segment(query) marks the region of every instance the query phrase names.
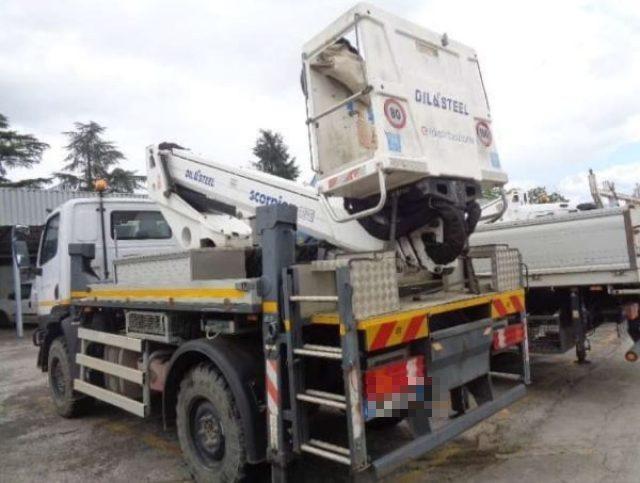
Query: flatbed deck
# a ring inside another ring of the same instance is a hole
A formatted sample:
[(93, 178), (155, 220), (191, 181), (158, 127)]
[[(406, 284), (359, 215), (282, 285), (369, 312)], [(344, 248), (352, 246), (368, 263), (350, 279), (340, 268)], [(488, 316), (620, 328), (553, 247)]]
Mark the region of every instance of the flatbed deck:
[(72, 303), (81, 306), (101, 306), (140, 309), (183, 311), (238, 313), (251, 314), (261, 311), (261, 298), (258, 294), (257, 287), (257, 279), (232, 279), (224, 280), (191, 281), (188, 285), (179, 286), (166, 284), (143, 285), (99, 284), (90, 285), (88, 291), (72, 292)]

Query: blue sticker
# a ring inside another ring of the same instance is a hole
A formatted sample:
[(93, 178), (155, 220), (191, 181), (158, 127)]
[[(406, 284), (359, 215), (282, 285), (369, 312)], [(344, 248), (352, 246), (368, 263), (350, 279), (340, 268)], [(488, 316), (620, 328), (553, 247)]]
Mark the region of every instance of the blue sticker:
[(400, 135), (396, 133), (386, 132), (385, 133), (387, 138), (388, 146), (389, 151), (401, 152), (401, 139)]
[(501, 168), (499, 156), (497, 152), (492, 152), (490, 153), (491, 165), (496, 168)]
[(346, 104), (346, 107), (349, 115), (354, 115), (355, 113), (355, 106), (352, 100)]

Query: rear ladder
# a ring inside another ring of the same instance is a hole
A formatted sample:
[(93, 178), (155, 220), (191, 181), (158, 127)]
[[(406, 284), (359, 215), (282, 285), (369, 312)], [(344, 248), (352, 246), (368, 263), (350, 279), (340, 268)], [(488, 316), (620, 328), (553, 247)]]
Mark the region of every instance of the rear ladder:
[[(288, 367), (290, 412), (290, 419), (292, 427), (292, 450), (296, 453), (306, 452), (349, 466), (352, 470), (359, 471), (368, 465), (362, 397), (362, 378), (358, 345), (358, 334), (356, 324), (352, 314), (352, 291), (349, 279), (349, 267), (338, 267), (334, 270), (338, 296), (304, 296), (296, 295), (297, 289), (295, 278), (289, 270), (285, 269), (283, 275), (283, 293)], [(304, 322), (300, 314), (300, 306), (301, 302), (332, 302), (336, 304), (340, 318), (340, 346), (332, 346), (312, 344), (306, 342), (303, 330)], [(345, 447), (310, 437), (309, 425), (308, 404), (330, 407), (345, 411), (349, 446)], [(344, 393), (340, 394), (317, 390), (308, 387), (305, 372), (305, 361), (309, 358), (314, 358), (320, 361), (340, 361), (344, 385)]]

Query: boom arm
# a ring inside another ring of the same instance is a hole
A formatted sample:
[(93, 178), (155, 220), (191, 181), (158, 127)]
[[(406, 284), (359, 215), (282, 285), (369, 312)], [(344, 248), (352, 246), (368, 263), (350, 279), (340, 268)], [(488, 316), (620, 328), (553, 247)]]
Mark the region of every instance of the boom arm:
[(491, 129), (491, 116), (475, 52), (471, 48), (367, 5), (357, 5), (308, 42), (303, 49), (303, 91), (306, 97), (312, 164), (318, 175), (318, 188), (300, 185), (274, 176), (202, 159), (176, 145), (164, 144), (148, 149), (149, 193), (159, 204), (184, 248), (249, 244), (250, 230), (246, 222), (260, 204), (287, 203), (298, 207), (298, 230), (348, 252), (379, 251), (390, 241), (407, 264), (440, 273), (442, 266), (453, 263), (463, 252), (481, 214), (477, 200), (482, 186), (500, 186), (508, 180), (502, 169)]
[[(333, 221), (325, 205), (320, 199), (317, 189), (261, 172), (227, 165), (199, 157), (186, 150), (175, 148), (165, 150), (163, 144), (147, 148), (148, 184), (150, 197), (158, 203), (184, 249), (209, 245), (205, 240), (211, 240), (215, 246), (233, 246), (249, 244), (251, 231), (248, 222), (249, 218), (253, 217), (257, 206), (276, 203), (294, 204), (298, 209), (298, 226), (299, 230), (317, 239), (325, 241), (339, 248), (350, 251), (373, 251), (382, 249), (385, 242), (370, 236), (356, 220), (340, 223)], [(333, 207), (334, 211), (344, 210), (337, 202)]]

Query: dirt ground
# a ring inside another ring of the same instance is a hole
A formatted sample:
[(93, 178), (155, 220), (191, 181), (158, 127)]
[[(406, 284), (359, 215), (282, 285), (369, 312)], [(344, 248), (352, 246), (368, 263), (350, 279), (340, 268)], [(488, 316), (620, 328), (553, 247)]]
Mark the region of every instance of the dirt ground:
[[(534, 383), (523, 400), (496, 415), (437, 451), (406, 465), (387, 480), (405, 482), (548, 482), (640, 482), (640, 386), (637, 382), (640, 363), (630, 364), (623, 359), (624, 352), (632, 344), (625, 335), (619, 340), (613, 326), (605, 326), (592, 339), (591, 364), (576, 365), (572, 355), (536, 357), (533, 362)], [(180, 450), (173, 430), (163, 431), (160, 418), (142, 420), (107, 405), (96, 405), (90, 414), (79, 419), (67, 420), (57, 416), (49, 400), (46, 378), (35, 366), (37, 348), (32, 346), (29, 335), (23, 340), (16, 340), (13, 332), (3, 329), (0, 333), (0, 482), (29, 481), (83, 482), (88, 481), (189, 481), (190, 477), (181, 459)], [(346, 480), (345, 469), (317, 460), (312, 460), (301, 469), (305, 481), (327, 481)], [(268, 470), (264, 467), (257, 470), (255, 479), (264, 479)], [(376, 438), (387, 438), (386, 433), (379, 433)]]

